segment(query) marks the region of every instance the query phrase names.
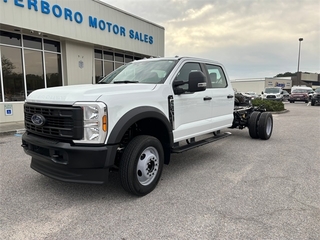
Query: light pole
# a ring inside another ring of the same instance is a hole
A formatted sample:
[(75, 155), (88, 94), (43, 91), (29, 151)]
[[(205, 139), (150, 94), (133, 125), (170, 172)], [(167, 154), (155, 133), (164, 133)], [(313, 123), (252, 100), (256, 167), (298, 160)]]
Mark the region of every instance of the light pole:
[(298, 65), (297, 74), (299, 71), (300, 59), (300, 55), (301, 43), (303, 40), (303, 38), (299, 38), (299, 47), (298, 60)]

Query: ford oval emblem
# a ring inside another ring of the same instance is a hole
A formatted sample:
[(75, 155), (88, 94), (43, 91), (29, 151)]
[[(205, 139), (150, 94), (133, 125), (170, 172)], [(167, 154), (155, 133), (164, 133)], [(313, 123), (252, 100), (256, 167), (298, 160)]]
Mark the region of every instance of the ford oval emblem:
[(34, 125), (39, 126), (39, 127), (44, 125), (45, 123), (45, 118), (40, 114), (34, 114), (33, 116), (32, 114), (31, 120)]

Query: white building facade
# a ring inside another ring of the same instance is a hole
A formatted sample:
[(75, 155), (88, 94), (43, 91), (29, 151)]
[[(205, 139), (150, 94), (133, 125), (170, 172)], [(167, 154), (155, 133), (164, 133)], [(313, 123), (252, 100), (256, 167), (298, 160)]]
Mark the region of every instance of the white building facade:
[(83, 84), (95, 84), (102, 76), (106, 75), (123, 64), (146, 57), (164, 56), (164, 28), (104, 3), (94, 0), (84, 0), (80, 1), (72, 0), (0, 0), (0, 55), (1, 59), (0, 66), (0, 123), (18, 121), (23, 120), (23, 104), (26, 96), (31, 92), (37, 89), (57, 86)]
[(256, 92), (257, 94), (261, 94), (262, 90), (263, 92), (266, 87), (282, 87), (280, 88), (291, 91), (290, 90), (292, 86), (292, 82), (291, 77), (277, 77), (273, 78), (264, 78), (244, 79), (239, 79), (231, 80), (231, 83), (234, 89), (235, 89), (239, 92)]

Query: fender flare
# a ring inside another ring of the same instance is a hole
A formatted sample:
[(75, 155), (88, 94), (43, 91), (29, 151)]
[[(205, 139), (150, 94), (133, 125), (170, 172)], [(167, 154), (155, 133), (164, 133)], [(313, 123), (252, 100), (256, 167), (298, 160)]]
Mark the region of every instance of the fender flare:
[(153, 107), (145, 106), (142, 107), (138, 107), (131, 110), (122, 116), (116, 124), (112, 130), (108, 139), (107, 144), (110, 145), (116, 144), (120, 143), (121, 140), (127, 130), (131, 125), (140, 120), (147, 118), (154, 118), (160, 120), (165, 126), (168, 132), (170, 144), (171, 147), (173, 144), (173, 138), (172, 127), (169, 121), (165, 115), (158, 109)]

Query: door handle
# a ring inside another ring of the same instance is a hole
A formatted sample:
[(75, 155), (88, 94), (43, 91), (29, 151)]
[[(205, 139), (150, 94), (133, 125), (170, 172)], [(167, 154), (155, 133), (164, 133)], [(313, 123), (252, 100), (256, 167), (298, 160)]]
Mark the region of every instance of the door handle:
[(228, 95), (227, 98), (233, 98), (235, 96), (231, 95)]
[(203, 99), (204, 101), (211, 100), (212, 100), (212, 97), (204, 97)]

